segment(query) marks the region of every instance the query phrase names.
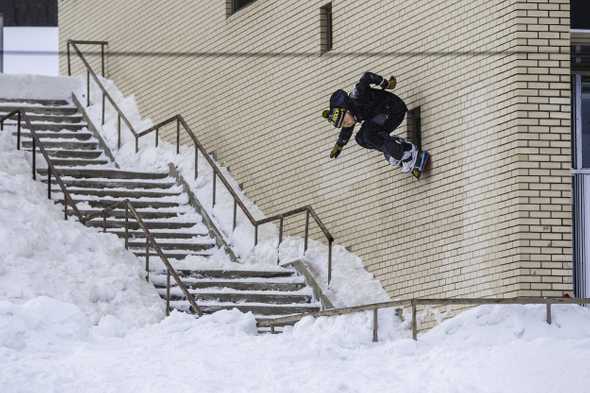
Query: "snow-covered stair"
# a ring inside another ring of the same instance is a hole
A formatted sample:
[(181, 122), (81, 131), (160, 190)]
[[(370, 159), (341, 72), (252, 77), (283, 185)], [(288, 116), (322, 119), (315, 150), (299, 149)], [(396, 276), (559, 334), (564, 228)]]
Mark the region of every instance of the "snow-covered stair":
[[(138, 172), (119, 169), (110, 161), (93, 133), (89, 131), (77, 107), (65, 101), (30, 100), (18, 102), (0, 99), (0, 116), (24, 106), (50, 158), (81, 214), (99, 213), (105, 206), (128, 199), (138, 212), (168, 259), (177, 271), (203, 312), (210, 313), (223, 309), (237, 308), (244, 312), (252, 312), (258, 320), (320, 309), (320, 303), (314, 299), (313, 292), (295, 270), (277, 267), (247, 267), (238, 263), (226, 263), (217, 267), (209, 258), (219, 252), (216, 241), (198, 213), (188, 203), (188, 196), (168, 173)], [(150, 249), (150, 278), (162, 297), (166, 299), (166, 276), (164, 267), (155, 251)], [(146, 236), (134, 220), (129, 220), (129, 249), (143, 261), (146, 256)], [(106, 219), (107, 231), (123, 239), (125, 235), (125, 209), (114, 209)], [(180, 311), (188, 311), (189, 302), (174, 282), (171, 291), (171, 307)], [(25, 150), (32, 151), (31, 132), (24, 127), (21, 131), (22, 145)], [(63, 206), (63, 194), (53, 177), (52, 182), (52, 198)], [(101, 217), (86, 224), (103, 231), (105, 223)], [(46, 182), (47, 169), (40, 168), (41, 181)], [(74, 215), (71, 205), (67, 214)], [(14, 120), (5, 123), (15, 125)]]

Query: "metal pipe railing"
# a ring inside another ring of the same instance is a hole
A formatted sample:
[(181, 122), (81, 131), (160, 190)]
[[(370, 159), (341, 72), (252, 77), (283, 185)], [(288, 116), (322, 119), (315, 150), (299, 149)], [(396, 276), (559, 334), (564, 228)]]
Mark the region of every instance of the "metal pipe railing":
[[(135, 152), (139, 152), (139, 139), (154, 132), (155, 136), (155, 146), (158, 147), (159, 131), (162, 127), (172, 124), (176, 124), (176, 146), (177, 154), (180, 154), (180, 133), (181, 127), (193, 142), (195, 153), (195, 180), (199, 176), (198, 169), (199, 151), (213, 170), (212, 193), (212, 207), (216, 205), (217, 185), (217, 180), (221, 181), (227, 191), (231, 194), (234, 203), (233, 210), (233, 226), (232, 230), (236, 230), (237, 220), (237, 208), (238, 206), (254, 228), (254, 246), (258, 245), (258, 232), (259, 226), (268, 223), (279, 221), (279, 241), (276, 248), (279, 249), (283, 237), (284, 223), (285, 219), (296, 215), (305, 214), (304, 241), (304, 253), (308, 248), (310, 216), (315, 221), (328, 242), (328, 284), (331, 284), (332, 272), (332, 252), (334, 239), (315, 211), (311, 206), (305, 206), (283, 213), (259, 220), (256, 220), (224, 175), (219, 167), (197, 138), (183, 117), (178, 114), (160, 122), (140, 132), (136, 132), (121, 110), (114, 102), (102, 83), (98, 79), (91, 66), (75, 44), (82, 42), (70, 40), (68, 42), (72, 46), (87, 68), (87, 89), (90, 89), (89, 79), (92, 75), (103, 94), (103, 101), (102, 114), (104, 122), (105, 95), (118, 113), (118, 148), (121, 148), (121, 131), (120, 124), (121, 118), (126, 122), (135, 139)], [(84, 43), (100, 43), (105, 41), (84, 41)], [(87, 97), (91, 96), (88, 90)], [(277, 262), (280, 263), (280, 256)]]
[(75, 203), (62, 180), (60, 174), (54, 167), (29, 118), (23, 110), (18, 109), (5, 115), (0, 118), (0, 131), (3, 131), (5, 119), (6, 120), (17, 114), (17, 150), (20, 150), (21, 146), (21, 122), (24, 121), (26, 126), (31, 134), (32, 146), (32, 178), (36, 180), (37, 169), (36, 166), (36, 152), (38, 147), (47, 164), (48, 184), (48, 198), (51, 199), (51, 177), (54, 177), (61, 190), (64, 195), (64, 216), (67, 221), (68, 216), (67, 214), (68, 200), (73, 211), (83, 223), (81, 214)]
[(51, 177), (54, 177), (64, 195), (64, 218), (68, 220), (68, 200), (73, 212), (81, 223), (85, 225), (92, 220), (98, 217), (103, 218), (103, 232), (106, 232), (107, 226), (107, 217), (116, 207), (125, 207), (125, 246), (128, 250), (129, 224), (129, 212), (135, 218), (137, 223), (144, 233), (146, 237), (146, 280), (149, 280), (149, 251), (150, 247), (154, 249), (166, 267), (167, 271), (166, 308), (167, 315), (169, 315), (170, 309), (170, 277), (173, 277), (177, 285), (186, 297), (190, 305), (190, 311), (194, 314), (203, 315), (195, 300), (193, 295), (189, 292), (177, 273), (143, 221), (139, 214), (127, 199), (107, 206), (101, 211), (91, 214), (83, 215), (77, 207), (59, 173), (53, 165), (29, 118), (23, 110), (18, 109), (0, 117), (0, 131), (4, 131), (4, 121), (16, 115), (17, 117), (17, 150), (21, 149), (21, 122), (24, 121), (26, 126), (31, 133), (32, 145), (32, 178), (36, 180), (37, 167), (36, 162), (36, 153), (38, 148), (47, 162), (48, 184), (48, 199), (51, 199)]
[(277, 327), (296, 323), (305, 317), (310, 316), (315, 318), (347, 315), (360, 312), (373, 311), (372, 333), (374, 342), (378, 341), (378, 310), (386, 308), (401, 307), (411, 307), (411, 327), (413, 340), (417, 340), (418, 336), (417, 306), (437, 306), (460, 305), (471, 305), (475, 306), (491, 304), (506, 305), (521, 305), (546, 304), (546, 322), (552, 325), (552, 311), (551, 306), (558, 304), (577, 304), (579, 305), (590, 304), (590, 298), (554, 298), (532, 297), (517, 297), (513, 298), (463, 298), (431, 299), (424, 298), (401, 300), (377, 303), (313, 312), (309, 312), (271, 319), (257, 321), (257, 327), (269, 327), (272, 331)]
[(108, 205), (101, 211), (85, 216), (86, 223), (96, 218), (103, 217), (103, 231), (106, 232), (107, 226), (106, 217), (117, 208), (125, 208), (125, 248), (128, 249), (129, 237), (129, 214), (135, 218), (136, 222), (143, 231), (146, 238), (146, 253), (145, 257), (146, 281), (149, 281), (150, 268), (149, 259), (150, 248), (154, 249), (166, 267), (167, 271), (166, 302), (166, 311), (168, 316), (170, 311), (170, 277), (174, 278), (177, 285), (186, 297), (190, 305), (191, 313), (201, 316), (202, 312), (200, 308), (197, 304), (192, 293), (190, 293), (184, 284), (157, 242), (143, 221), (139, 214), (127, 198), (124, 200)]
[[(102, 94), (102, 116), (101, 120), (103, 126), (105, 123), (105, 110), (106, 100), (108, 100), (117, 113), (117, 122), (118, 138), (117, 143), (119, 150), (121, 146), (121, 119), (124, 121), (128, 128), (135, 138), (135, 149), (137, 153), (139, 149), (138, 142), (138, 135), (133, 126), (115, 101), (109, 93), (98, 76), (97, 76), (92, 67), (80, 50), (77, 45), (81, 41), (68, 40), (68, 64), (70, 61), (70, 53), (69, 48), (72, 47), (85, 66), (86, 70), (86, 85), (87, 107), (90, 106), (90, 94), (91, 96), (90, 87), (90, 77), (92, 77), (97, 85), (100, 89)], [(102, 42), (100, 41), (84, 41), (84, 43), (93, 42)], [(69, 67), (69, 74), (71, 73), (70, 66)]]

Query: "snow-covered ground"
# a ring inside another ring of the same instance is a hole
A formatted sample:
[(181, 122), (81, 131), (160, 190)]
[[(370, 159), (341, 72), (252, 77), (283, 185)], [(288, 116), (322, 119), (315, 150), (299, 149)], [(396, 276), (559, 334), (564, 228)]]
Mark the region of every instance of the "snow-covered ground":
[(391, 312), (380, 314), (380, 343), (371, 343), (371, 314), (359, 314), (336, 318), (306, 319), (279, 335), (256, 335), (254, 315), (225, 310), (199, 319), (176, 313), (164, 319), (163, 304), (152, 287), (144, 281), (139, 261), (124, 249), (121, 241), (110, 235), (101, 234), (72, 221), (64, 222), (61, 210), (46, 198), (44, 185), (31, 181), (30, 168), (23, 153), (14, 151), (14, 139), (7, 131), (0, 134), (0, 374), (0, 393), (46, 392), (149, 393), (190, 392), (327, 392), (487, 393), (514, 392), (526, 393), (585, 392), (590, 391), (590, 311), (579, 306), (557, 306), (553, 308), (553, 325), (546, 324), (544, 306), (485, 306), (469, 310), (421, 335), (417, 343), (410, 338), (408, 322), (397, 321)]

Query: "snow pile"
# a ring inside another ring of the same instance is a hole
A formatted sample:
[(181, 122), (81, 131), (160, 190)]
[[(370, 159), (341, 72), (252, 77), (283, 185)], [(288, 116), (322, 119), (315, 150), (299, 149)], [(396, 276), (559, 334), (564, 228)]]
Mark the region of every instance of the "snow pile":
[(256, 335), (253, 315), (235, 311), (223, 311), (197, 319), (177, 313), (156, 324), (129, 330), (124, 337), (102, 334), (98, 328), (89, 329), (82, 313), (74, 306), (41, 298), (23, 304), (8, 306), (0, 301), (0, 383), (4, 391), (19, 393), (44, 391), (75, 392), (209, 392), (213, 393), (234, 392), (331, 392), (486, 393), (491, 392), (556, 393), (566, 391), (583, 392), (590, 382), (587, 362), (590, 358), (590, 314), (587, 309), (575, 306), (555, 307), (553, 326), (544, 323), (544, 306), (487, 306), (474, 309), (440, 325), (414, 342), (401, 324), (383, 325), (380, 331), (381, 342), (372, 344), (369, 313), (336, 318), (306, 319), (281, 335)]
[(73, 92), (80, 93), (82, 86), (81, 79), (72, 77), (58, 77), (37, 75), (21, 74), (14, 75), (0, 74), (0, 98), (9, 99), (53, 99), (70, 100)]
[[(191, 188), (245, 264), (275, 266), (277, 262), (278, 229), (276, 225), (266, 224), (259, 228), (259, 244), (254, 248), (254, 228), (238, 207), (236, 231), (233, 231), (233, 199), (219, 180), (217, 185), (216, 206), (212, 209), (212, 171), (205, 159), (199, 158), (199, 178), (194, 180), (194, 148), (187, 146), (181, 146), (181, 154), (176, 155), (176, 145), (161, 140), (158, 149), (154, 145), (155, 134), (150, 134), (140, 139), (140, 149), (138, 154), (135, 153), (135, 139), (122, 121), (122, 147), (117, 151), (117, 113), (107, 102), (105, 120), (102, 135), (113, 152), (115, 158), (122, 168), (143, 171), (167, 171), (170, 161), (176, 165)], [(345, 250), (342, 246), (335, 245), (333, 251), (332, 285), (327, 286), (328, 264), (328, 248), (324, 243), (311, 240), (304, 260), (327, 295), (335, 306), (349, 306), (377, 302), (388, 301), (389, 297), (376, 279), (365, 270), (361, 259)], [(150, 119), (142, 119), (133, 97), (124, 97), (111, 80), (103, 80), (104, 85), (130, 121), (136, 132), (140, 132), (154, 125)], [(284, 263), (304, 257), (302, 237), (289, 237), (284, 239), (280, 249), (281, 262)], [(237, 183), (226, 169), (222, 167), (222, 171), (255, 219), (261, 219), (266, 216), (243, 194)], [(96, 103), (88, 109), (97, 126), (101, 123), (102, 109), (101, 105), (102, 97), (98, 86), (91, 86), (91, 102)], [(167, 126), (175, 130), (176, 124)]]
[[(47, 199), (46, 186), (31, 179), (30, 167), (25, 158), (25, 153), (17, 151), (9, 126), (7, 131), (0, 133), (0, 238), (2, 249), (0, 256), (0, 299), (17, 304), (32, 301), (30, 307), (37, 307), (34, 299), (43, 296), (75, 305), (92, 324), (107, 323), (125, 326), (140, 326), (163, 318), (163, 305), (154, 288), (143, 280), (140, 263), (133, 254), (124, 249), (123, 244), (115, 235), (101, 234), (72, 220), (65, 221), (60, 206)], [(11, 309), (4, 303), (4, 309)]]

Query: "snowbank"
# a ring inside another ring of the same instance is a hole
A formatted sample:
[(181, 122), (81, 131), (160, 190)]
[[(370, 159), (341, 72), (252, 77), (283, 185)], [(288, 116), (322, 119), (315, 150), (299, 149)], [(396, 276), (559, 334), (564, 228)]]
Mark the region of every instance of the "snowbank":
[(590, 356), (590, 311), (576, 306), (554, 307), (554, 325), (543, 323), (544, 306), (482, 306), (442, 324), (413, 342), (406, 327), (399, 324), (382, 325), (380, 335), (385, 341), (371, 343), (370, 316), (365, 314), (334, 318), (306, 319), (281, 335), (256, 335), (253, 315), (226, 310), (197, 320), (185, 314), (174, 313), (160, 323), (130, 330), (124, 337), (102, 334), (98, 328), (89, 328), (84, 316), (75, 306), (42, 298), (19, 305), (0, 304), (0, 381), (4, 391), (20, 393), (46, 391), (73, 392), (200, 392), (223, 393), (332, 392), (481, 393), (518, 391), (524, 393), (585, 392), (590, 381), (590, 372), (586, 366)]
[[(254, 248), (254, 228), (238, 208), (236, 231), (233, 231), (233, 198), (218, 181), (215, 209), (212, 206), (212, 171), (205, 159), (199, 158), (199, 178), (194, 180), (194, 148), (182, 145), (180, 155), (176, 155), (176, 146), (161, 140), (158, 149), (154, 145), (154, 136), (150, 135), (140, 139), (140, 152), (135, 154), (135, 141), (131, 133), (123, 124), (121, 149), (117, 151), (117, 114), (109, 103), (106, 108), (106, 121), (102, 134), (122, 168), (144, 171), (167, 171), (170, 161), (176, 165), (191, 188), (245, 264), (275, 266), (277, 262), (278, 229), (276, 225), (266, 224), (259, 228), (259, 244)], [(376, 279), (364, 267), (361, 259), (345, 250), (343, 246), (335, 245), (333, 251), (332, 285), (327, 286), (328, 268), (328, 247), (322, 242), (310, 241), (307, 253), (303, 253), (303, 239), (299, 237), (290, 237), (284, 239), (280, 249), (281, 263), (287, 263), (295, 259), (304, 258), (306, 263), (327, 295), (335, 306), (349, 306), (390, 300), (387, 294)], [(112, 81), (104, 79), (103, 83), (138, 133), (153, 125), (151, 120), (141, 118), (134, 97), (124, 97)], [(265, 214), (241, 191), (237, 183), (226, 169), (222, 168), (224, 174), (249, 210), (256, 219), (264, 218)], [(96, 86), (91, 86), (91, 102), (97, 104), (90, 106), (89, 111), (96, 124), (100, 124), (102, 111), (100, 89)]]
[(72, 220), (64, 221), (62, 210), (47, 198), (46, 186), (31, 179), (30, 167), (25, 158), (25, 153), (15, 150), (15, 144), (9, 128), (0, 134), (0, 234), (2, 249), (0, 256), (0, 300), (18, 304), (44, 296), (58, 301), (75, 304), (92, 324), (97, 324), (105, 318), (117, 321), (124, 326), (139, 326), (160, 320), (164, 316), (163, 304), (153, 287), (144, 281), (140, 264), (134, 255), (125, 249), (122, 242), (114, 235), (101, 234)]
[(26, 74), (14, 75), (0, 74), (0, 98), (9, 99), (57, 99), (70, 100), (72, 92), (81, 92), (81, 79), (72, 77), (58, 77)]

